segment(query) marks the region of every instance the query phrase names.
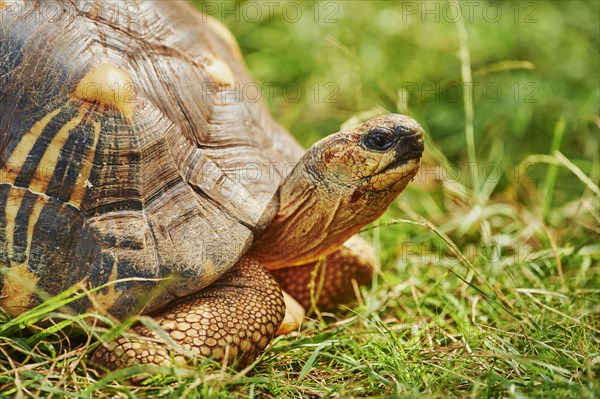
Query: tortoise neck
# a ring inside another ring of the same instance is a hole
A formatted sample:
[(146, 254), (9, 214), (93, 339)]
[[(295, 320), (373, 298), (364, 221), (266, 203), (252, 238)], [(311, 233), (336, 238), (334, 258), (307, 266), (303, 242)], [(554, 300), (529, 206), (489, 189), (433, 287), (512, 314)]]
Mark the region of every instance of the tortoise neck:
[(270, 224), (263, 233), (256, 237), (248, 255), (259, 261), (268, 269), (276, 269), (313, 262), (337, 250), (348, 238), (356, 233), (362, 226), (346, 226), (338, 220), (338, 210), (347, 208), (346, 197), (336, 185), (327, 185), (322, 178), (322, 170), (318, 162), (305, 162), (306, 159), (314, 159), (316, 154), (312, 154), (308, 152), (282, 183), (273, 200), (273, 206), (280, 206)]

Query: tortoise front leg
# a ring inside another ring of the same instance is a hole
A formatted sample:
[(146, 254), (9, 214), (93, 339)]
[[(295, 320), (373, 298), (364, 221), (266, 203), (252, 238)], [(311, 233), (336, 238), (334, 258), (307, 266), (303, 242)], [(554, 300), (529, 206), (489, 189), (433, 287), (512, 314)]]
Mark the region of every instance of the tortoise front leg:
[[(358, 236), (353, 236), (339, 249), (326, 257), (322, 263), (316, 262), (304, 265), (294, 266), (273, 270), (271, 272), (283, 290), (290, 295), (308, 312), (314, 304), (320, 310), (333, 310), (340, 304), (346, 304), (357, 297), (354, 289), (353, 280), (359, 285), (368, 284), (371, 280), (374, 271), (378, 270), (378, 262), (372, 247), (368, 242)], [(292, 315), (286, 315), (287, 320)]]
[[(165, 332), (178, 344), (191, 351), (218, 361), (227, 359), (228, 364), (244, 365), (252, 362), (271, 340), (284, 318), (285, 308), (282, 292), (274, 278), (255, 260), (243, 257), (231, 270), (220, 279), (201, 291), (173, 302), (156, 314), (154, 318)], [(93, 361), (111, 369), (115, 369), (137, 364), (155, 364), (167, 366), (185, 358), (171, 356), (169, 347), (157, 333), (139, 324), (132, 329), (141, 338), (134, 340), (122, 336), (106, 346), (99, 349), (93, 354)]]

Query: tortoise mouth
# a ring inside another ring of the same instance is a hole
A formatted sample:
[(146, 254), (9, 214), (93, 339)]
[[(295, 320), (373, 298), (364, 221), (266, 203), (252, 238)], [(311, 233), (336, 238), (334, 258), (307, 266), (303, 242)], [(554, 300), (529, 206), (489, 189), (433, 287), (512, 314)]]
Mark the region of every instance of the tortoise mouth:
[[(379, 175), (389, 173), (398, 173), (407, 174), (415, 169), (419, 168), (421, 155), (420, 153), (415, 153), (415, 156), (411, 155), (398, 159), (386, 167), (385, 169), (378, 173)], [(410, 168), (405, 167), (411, 163)], [(415, 162), (410, 163), (414, 160)]]
[[(420, 132), (415, 132), (413, 135), (402, 137), (394, 149), (396, 152), (395, 160), (377, 174), (384, 174), (392, 171), (396, 172), (396, 169), (402, 169), (402, 172), (408, 172), (409, 170), (405, 170), (404, 165), (408, 165), (410, 161), (419, 161), (424, 150), (424, 145), (423, 134)], [(410, 170), (418, 168), (420, 162), (414, 162), (413, 166)]]

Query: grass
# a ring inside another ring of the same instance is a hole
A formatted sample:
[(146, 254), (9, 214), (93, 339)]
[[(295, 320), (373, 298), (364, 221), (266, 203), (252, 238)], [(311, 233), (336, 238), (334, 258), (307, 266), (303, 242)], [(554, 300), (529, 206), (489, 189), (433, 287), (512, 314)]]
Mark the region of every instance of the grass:
[[(308, 320), (298, 336), (278, 337), (250, 368), (237, 372), (200, 359), (195, 366), (156, 370), (137, 367), (102, 376), (88, 366), (87, 357), (102, 337), (118, 331), (116, 327), (107, 331), (59, 313), (58, 306), (75, 294), (74, 290), (0, 326), (0, 397), (256, 397), (573, 398), (594, 398), (600, 394), (599, 240), (600, 116), (598, 2), (500, 2), (502, 17), (496, 20), (489, 3), (477, 2), (472, 20), (454, 21), (446, 2), (428, 3), (434, 13), (426, 15), (425, 2), (329, 2), (300, 4), (302, 17), (295, 23), (281, 13), (286, 4), (290, 13), (300, 3), (278, 3), (272, 18), (265, 13), (255, 22), (249, 3), (237, 4), (238, 14), (214, 15), (229, 25), (238, 39), (258, 84), (278, 83), (268, 104), (276, 118), (306, 146), (343, 124), (384, 112), (404, 112), (416, 117), (429, 133), (422, 171), (382, 218), (363, 233), (376, 247), (384, 267), (370, 287), (363, 288), (357, 306)], [(282, 88), (299, 87), (302, 95), (292, 99)]]

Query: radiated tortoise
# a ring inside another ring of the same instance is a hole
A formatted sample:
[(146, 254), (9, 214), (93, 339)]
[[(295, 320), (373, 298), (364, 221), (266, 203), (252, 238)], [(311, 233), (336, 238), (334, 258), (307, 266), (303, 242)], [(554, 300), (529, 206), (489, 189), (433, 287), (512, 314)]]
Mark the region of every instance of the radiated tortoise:
[[(15, 316), (76, 284), (88, 294), (69, 305), (69, 312), (98, 312), (120, 320), (132, 314), (152, 314), (173, 341), (196, 353), (245, 364), (255, 358), (279, 329), (282, 333), (298, 325), (303, 311), (293, 296), (305, 307), (309, 306), (308, 285), (314, 264), (326, 256), (326, 282), (318, 304), (327, 308), (353, 297), (352, 280), (369, 281), (373, 257), (372, 249), (354, 234), (380, 216), (416, 173), (423, 149), (423, 131), (410, 117), (394, 114), (378, 117), (320, 140), (305, 152), (270, 115), (262, 101), (249, 101), (239, 88), (252, 82), (233, 36), (218, 22), (197, 12), (187, 3), (168, 1), (126, 3), (134, 8), (115, 7), (115, 2), (65, 1), (53, 2), (52, 19), (44, 19), (43, 3), (0, 0), (0, 306)], [(98, 349), (93, 358), (111, 369), (138, 363), (170, 364), (174, 359), (155, 331), (136, 325), (137, 341), (121, 338)]]

